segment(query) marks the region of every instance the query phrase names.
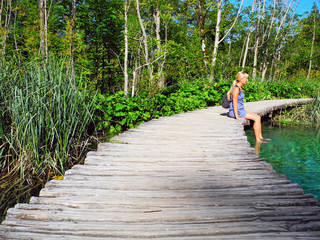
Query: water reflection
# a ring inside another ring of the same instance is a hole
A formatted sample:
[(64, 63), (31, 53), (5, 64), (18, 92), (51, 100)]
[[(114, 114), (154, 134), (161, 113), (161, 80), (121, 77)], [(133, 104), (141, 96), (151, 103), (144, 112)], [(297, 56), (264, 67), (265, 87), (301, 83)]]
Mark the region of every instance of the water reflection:
[(254, 149), (255, 147), (255, 150), (256, 154), (259, 155), (261, 150), (261, 142), (256, 142), (255, 145)]
[(254, 134), (252, 130), (247, 131), (248, 140), (255, 149), (256, 153), (272, 165), (276, 171), (287, 176), (292, 182), (297, 183), (304, 189), (305, 193), (312, 193), (320, 201), (320, 137), (319, 133), (320, 129), (310, 126), (283, 126), (280, 128), (265, 124), (263, 124), (263, 136), (266, 138), (270, 138), (273, 140), (266, 144), (256, 143), (255, 141)]

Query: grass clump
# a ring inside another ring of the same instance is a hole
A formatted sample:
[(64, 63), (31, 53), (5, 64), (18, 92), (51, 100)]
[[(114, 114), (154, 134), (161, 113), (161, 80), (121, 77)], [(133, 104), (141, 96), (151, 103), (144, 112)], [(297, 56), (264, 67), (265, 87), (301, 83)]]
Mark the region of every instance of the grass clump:
[(51, 59), (45, 64), (33, 62), (23, 67), (8, 67), (2, 62), (1, 95), (1, 118), (0, 135), (1, 139), (0, 178), (1, 204), (0, 209), (3, 217), (4, 210), (16, 203), (28, 199), (34, 190), (41, 188), (44, 183), (53, 176), (63, 175), (66, 168), (82, 158), (87, 143), (86, 130), (87, 126), (92, 116), (92, 104), (87, 102), (87, 94), (85, 88), (80, 89), (71, 76), (70, 67), (64, 62)]
[(276, 124), (308, 124), (316, 126), (320, 126), (320, 92), (317, 92), (319, 93), (315, 96), (314, 96), (312, 101), (308, 103), (283, 110), (275, 117), (273, 118), (273, 122)]

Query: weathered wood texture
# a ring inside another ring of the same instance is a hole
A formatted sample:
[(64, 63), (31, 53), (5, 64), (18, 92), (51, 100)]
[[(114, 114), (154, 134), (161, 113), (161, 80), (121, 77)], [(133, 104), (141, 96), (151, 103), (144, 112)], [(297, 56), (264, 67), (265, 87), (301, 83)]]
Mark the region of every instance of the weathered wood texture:
[[(205, 109), (153, 120), (113, 138), (113, 143), (100, 143), (97, 151), (88, 153), (85, 165), (79, 165), (66, 172), (65, 179), (61, 181), (53, 180), (48, 182), (38, 197), (33, 197), (28, 204), (18, 204), (9, 210), (6, 219), (0, 227), (0, 239), (72, 239), (76, 240), (93, 239), (141, 239), (146, 238), (169, 239), (281, 239), (320, 239), (320, 211), (318, 201), (311, 195), (304, 194), (302, 189), (274, 171), (271, 166), (257, 156), (248, 143), (241, 122), (225, 116), (226, 110), (219, 107)], [(282, 100), (251, 103), (246, 107), (261, 114), (287, 104), (297, 104), (295, 100), (286, 101)]]

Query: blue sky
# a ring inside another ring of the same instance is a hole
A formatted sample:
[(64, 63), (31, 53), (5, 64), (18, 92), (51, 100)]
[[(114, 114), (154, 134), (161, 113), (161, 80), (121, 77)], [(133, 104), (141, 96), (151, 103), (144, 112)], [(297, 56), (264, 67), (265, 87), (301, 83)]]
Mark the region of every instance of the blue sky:
[[(316, 2), (319, 10), (320, 8), (320, 0), (299, 0), (298, 6), (296, 12), (297, 13), (303, 15), (303, 17), (306, 17), (307, 15), (303, 13), (307, 12), (310, 12), (312, 8), (314, 2)], [(247, 6), (251, 6), (252, 4), (252, 0), (244, 0), (244, 5)], [(237, 3), (238, 2), (242, 0), (240, 0), (236, 0)], [(231, 2), (234, 2), (235, 0), (231, 0)], [(290, 0), (286, 0), (289, 2), (290, 2)], [(295, 2), (296, 2), (296, 0), (292, 1)]]
[(304, 14), (306, 12), (310, 12), (312, 8), (314, 2), (315, 2), (319, 10), (320, 5), (319, 0), (299, 0), (299, 4), (298, 5), (297, 10), (296, 12), (300, 14)]

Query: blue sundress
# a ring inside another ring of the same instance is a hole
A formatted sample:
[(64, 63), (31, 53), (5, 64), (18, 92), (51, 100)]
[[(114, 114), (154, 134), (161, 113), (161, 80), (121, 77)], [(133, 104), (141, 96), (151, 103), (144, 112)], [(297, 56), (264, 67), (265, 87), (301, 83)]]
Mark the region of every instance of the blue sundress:
[(235, 87), (238, 87), (240, 92), (238, 96), (238, 102), (237, 100), (238, 106), (238, 113), (240, 118), (244, 118), (245, 117), (247, 113), (244, 109), (244, 105), (243, 100), (245, 95), (238, 86), (236, 86), (232, 89), (231, 93), (231, 97), (229, 105), (229, 117), (236, 118), (235, 113), (234, 115), (233, 104), (233, 98), (232, 93)]

